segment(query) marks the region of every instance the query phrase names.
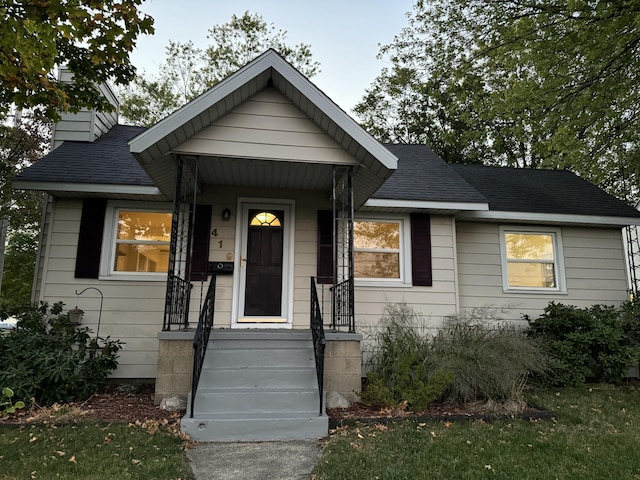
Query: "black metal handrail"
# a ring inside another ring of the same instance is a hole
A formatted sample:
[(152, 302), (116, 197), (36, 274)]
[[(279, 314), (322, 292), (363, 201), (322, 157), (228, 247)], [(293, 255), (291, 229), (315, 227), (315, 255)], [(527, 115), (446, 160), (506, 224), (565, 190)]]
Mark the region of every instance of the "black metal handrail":
[(323, 415), (323, 388), (324, 366), (324, 355), (326, 343), (322, 318), (322, 313), (320, 304), (318, 298), (315, 278), (311, 276), (311, 305), (310, 310), (311, 314), (310, 323), (314, 349), (314, 353), (319, 393), (319, 415)]
[(164, 331), (170, 330), (172, 325), (178, 325), (182, 328), (188, 328), (188, 311), (190, 300), (191, 288), (192, 286), (190, 282), (175, 275), (170, 272), (168, 275), (167, 292), (165, 303), (165, 312), (163, 328)]
[(354, 285), (353, 278), (349, 278), (335, 285), (333, 294), (334, 304), (332, 319), (332, 328), (337, 329), (340, 327), (348, 327), (348, 331), (355, 334), (354, 292)]
[(216, 275), (212, 275), (210, 283), (201, 310), (198, 324), (193, 341), (194, 356), (193, 363), (191, 396), (190, 417), (193, 418), (196, 393), (207, 349), (210, 334), (213, 324), (215, 298), (216, 280)]

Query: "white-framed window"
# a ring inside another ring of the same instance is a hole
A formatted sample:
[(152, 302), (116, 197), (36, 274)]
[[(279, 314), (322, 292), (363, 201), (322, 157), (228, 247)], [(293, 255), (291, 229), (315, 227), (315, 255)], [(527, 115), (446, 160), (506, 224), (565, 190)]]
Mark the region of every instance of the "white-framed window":
[(168, 268), (172, 218), (171, 207), (166, 204), (160, 204), (124, 202), (109, 202), (105, 214), (105, 224), (100, 271), (100, 277), (110, 279), (153, 280), (165, 280)]
[(503, 288), (506, 291), (565, 292), (564, 263), (563, 265), (561, 235), (559, 229), (536, 227), (523, 228), (517, 227), (500, 227)]
[(411, 283), (409, 218), (360, 217), (354, 221), (354, 275), (358, 284), (377, 285), (403, 285)]

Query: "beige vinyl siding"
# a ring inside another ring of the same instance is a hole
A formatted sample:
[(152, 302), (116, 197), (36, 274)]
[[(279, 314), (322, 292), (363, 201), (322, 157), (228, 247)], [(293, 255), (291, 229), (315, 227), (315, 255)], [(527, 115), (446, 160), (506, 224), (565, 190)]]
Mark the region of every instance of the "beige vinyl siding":
[(195, 134), (173, 151), (188, 154), (209, 154), (214, 152), (218, 156), (222, 156), (304, 162), (339, 164), (355, 164), (356, 161), (287, 99), (274, 89), (265, 89), (210, 126)]
[(78, 297), (75, 293), (89, 287), (96, 287), (102, 291), (104, 298), (100, 329), (100, 336), (108, 336), (126, 342), (120, 354), (118, 369), (113, 376), (123, 378), (154, 378), (157, 360), (157, 335), (162, 327), (165, 291), (165, 282), (102, 281), (93, 279), (74, 279), (76, 250), (82, 206), (82, 200), (56, 199), (51, 215), (50, 232), (47, 241), (48, 248), (43, 264), (43, 277), (41, 281), (39, 298), (49, 302), (64, 301), (66, 310), (77, 306), (86, 312), (81, 324), (92, 329), (95, 335), (99, 315), (100, 297), (96, 290), (89, 290)]
[(454, 227), (451, 217), (431, 215), (432, 270), (433, 279), (432, 286), (382, 287), (356, 286), (355, 294), (356, 310), (356, 329), (365, 333), (371, 332), (379, 326), (379, 322), (386, 304), (405, 302), (413, 308), (424, 323), (425, 327), (432, 329), (439, 328), (442, 324), (443, 317), (456, 313), (457, 297), (455, 279), (454, 250)]
[[(97, 138), (108, 131), (114, 125), (118, 122), (118, 116), (119, 102), (113, 90), (107, 84), (101, 84), (98, 88), (101, 94), (113, 105), (115, 110), (110, 112), (106, 111), (102, 112), (84, 109), (77, 113), (62, 113), (59, 121), (54, 124), (53, 129), (53, 148), (58, 147), (63, 141), (77, 141), (92, 142)], [(65, 68), (61, 68), (59, 72), (59, 78), (61, 82), (70, 83), (74, 80), (70, 71)]]
[(503, 317), (513, 321), (521, 320), (523, 313), (536, 318), (550, 301), (585, 307), (598, 303), (618, 305), (627, 299), (627, 279), (621, 231), (617, 229), (566, 227), (560, 229), (565, 270), (566, 292), (520, 293), (522, 292), (503, 292), (499, 225), (490, 223), (457, 222), (457, 252), (461, 310), (485, 306), (504, 310)]

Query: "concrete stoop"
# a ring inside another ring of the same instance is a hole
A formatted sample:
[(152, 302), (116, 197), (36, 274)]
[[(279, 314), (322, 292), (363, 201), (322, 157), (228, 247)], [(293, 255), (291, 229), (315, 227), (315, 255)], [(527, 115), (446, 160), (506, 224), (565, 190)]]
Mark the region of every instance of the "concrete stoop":
[(324, 437), (328, 432), (328, 416), (319, 414), (319, 398), (313, 349), (310, 332), (251, 331), (212, 332), (201, 375), (192, 417), (189, 397), (187, 413), (181, 422), (182, 429), (194, 440), (216, 442), (291, 440), (308, 439)]

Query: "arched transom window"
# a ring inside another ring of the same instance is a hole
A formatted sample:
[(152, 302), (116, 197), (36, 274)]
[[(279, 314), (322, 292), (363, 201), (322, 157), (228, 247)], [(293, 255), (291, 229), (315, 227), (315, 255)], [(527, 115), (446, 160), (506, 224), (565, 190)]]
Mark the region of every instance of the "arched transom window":
[(277, 215), (271, 212), (266, 211), (262, 211), (254, 215), (251, 220), (250, 223), (251, 226), (276, 227), (281, 227), (281, 222)]

